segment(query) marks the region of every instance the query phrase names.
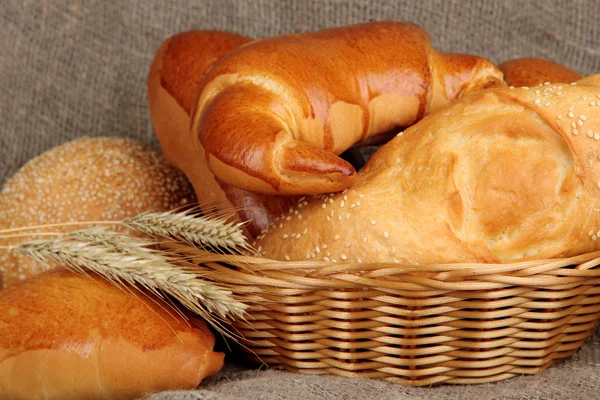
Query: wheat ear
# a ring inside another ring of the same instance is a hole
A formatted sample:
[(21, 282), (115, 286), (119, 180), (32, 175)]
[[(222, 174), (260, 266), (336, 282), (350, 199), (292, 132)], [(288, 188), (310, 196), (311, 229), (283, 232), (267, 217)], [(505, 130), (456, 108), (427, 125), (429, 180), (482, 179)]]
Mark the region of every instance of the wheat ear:
[(219, 322), (230, 316), (243, 318), (247, 306), (235, 298), (231, 292), (214, 283), (202, 279), (201, 275), (192, 269), (177, 265), (164, 253), (147, 247), (149, 242), (144, 240), (97, 228), (83, 231), (77, 231), (67, 234), (64, 238), (52, 240), (37, 240), (14, 245), (17, 251), (29, 257), (42, 262), (50, 260), (55, 261), (77, 272), (93, 271), (116, 284), (127, 283), (134, 286), (138, 285), (161, 297), (167, 294), (179, 301), (184, 307), (198, 314), (224, 335), (231, 336)]
[(237, 253), (250, 250), (248, 242), (242, 231), (243, 223), (229, 221), (230, 215), (204, 216), (199, 215), (193, 210), (179, 212), (145, 212), (122, 221), (122, 225), (134, 230), (156, 237), (168, 238), (202, 248), (219, 252), (227, 250)]

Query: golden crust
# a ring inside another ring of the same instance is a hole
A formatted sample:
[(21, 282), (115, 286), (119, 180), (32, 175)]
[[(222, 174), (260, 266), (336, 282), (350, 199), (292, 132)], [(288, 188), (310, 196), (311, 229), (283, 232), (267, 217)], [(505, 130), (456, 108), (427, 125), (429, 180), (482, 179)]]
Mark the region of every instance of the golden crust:
[(502, 74), (490, 61), (474, 56), (440, 53), (431, 48), (428, 35), (416, 25), (385, 21), (336, 28), (310, 33), (273, 37), (249, 43), (228, 53), (211, 68), (199, 89), (199, 95), (192, 111), (192, 132), (198, 135), (210, 161), (209, 167), (218, 179), (237, 187), (268, 194), (315, 194), (347, 188), (356, 180), (356, 174), (352, 166), (336, 156), (353, 145), (389, 130), (411, 125), (432, 110), (472, 90), (501, 84)]
[(166, 160), (177, 168), (184, 172), (194, 188), (199, 203), (222, 210), (243, 209), (237, 213), (240, 220), (249, 222), (247, 227), (249, 236), (254, 237), (271, 223), (275, 217), (295, 203), (295, 199), (281, 196), (275, 197), (251, 192), (217, 181), (208, 167), (205, 153), (196, 136), (190, 133), (190, 111), (199, 85), (207, 72), (219, 59), (232, 50), (252, 40), (230, 32), (195, 30), (181, 33), (167, 39), (157, 50), (149, 72), (147, 83), (149, 109), (155, 133), (160, 143)]
[(61, 269), (45, 273), (14, 285), (0, 292), (0, 398), (21, 399), (119, 399), (136, 398), (148, 393), (166, 390), (193, 389), (206, 377), (216, 374), (222, 368), (224, 355), (212, 351), (216, 339), (203, 322), (192, 317), (189, 323), (170, 309), (168, 304), (156, 298), (118, 288), (96, 276), (81, 276)]
[(497, 67), (503, 72), (505, 82), (509, 85), (518, 87), (525, 86), (536, 86), (547, 82), (554, 83), (571, 83), (583, 78), (579, 73), (566, 67), (548, 60), (537, 58), (519, 58), (504, 62)]
[(584, 79), (575, 85), (544, 85), (529, 89), (494, 89), (479, 91), (464, 97), (432, 114), (381, 148), (360, 172), (357, 182), (347, 192), (304, 199), (288, 214), (279, 219), (255, 243), (268, 258), (300, 260), (309, 259), (354, 262), (397, 262), (414, 264), (448, 262), (506, 262), (518, 259), (563, 257), (600, 249), (600, 221), (600, 75)]

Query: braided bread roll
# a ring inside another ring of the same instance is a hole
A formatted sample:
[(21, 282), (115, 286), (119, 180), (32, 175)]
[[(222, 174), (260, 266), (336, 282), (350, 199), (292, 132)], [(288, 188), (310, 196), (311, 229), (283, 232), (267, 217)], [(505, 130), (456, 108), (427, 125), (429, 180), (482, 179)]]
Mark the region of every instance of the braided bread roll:
[(599, 74), (571, 84), (544, 85), (532, 88), (501, 88), (475, 92), (435, 112), (382, 147), (360, 172), (356, 183), (345, 192), (302, 199), (295, 209), (275, 222), (264, 235), (260, 235), (255, 244), (265, 257), (282, 260), (299, 260), (310, 259), (344, 262), (396, 262), (414, 264), (449, 262), (480, 262), (497, 263), (523, 259), (565, 257), (600, 249), (600, 78)]
[(470, 91), (495, 85), (501, 82), (502, 74), (491, 62), (479, 57), (438, 52), (431, 48), (429, 36), (416, 25), (395, 22), (376, 22), (303, 34), (274, 37), (249, 43), (229, 53), (214, 65), (200, 86), (198, 99), (192, 111), (192, 135), (197, 135), (206, 154), (208, 166), (219, 180), (240, 188), (268, 194), (314, 194), (341, 190), (350, 186), (357, 178), (354, 168), (336, 155), (356, 144), (401, 127), (410, 126), (430, 112)]

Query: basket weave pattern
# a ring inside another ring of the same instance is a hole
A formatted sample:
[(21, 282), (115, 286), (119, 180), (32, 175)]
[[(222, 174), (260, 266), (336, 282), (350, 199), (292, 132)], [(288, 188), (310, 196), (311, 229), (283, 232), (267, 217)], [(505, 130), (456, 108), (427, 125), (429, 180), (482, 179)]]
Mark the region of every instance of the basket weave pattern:
[(593, 332), (600, 316), (600, 251), (567, 259), (529, 261), (511, 264), (455, 264), (419, 266), (401, 266), (397, 264), (333, 264), (300, 262), (204, 263), (209, 278), (231, 287), (250, 304), (248, 322), (236, 322), (235, 327), (245, 338), (244, 345), (257, 354), (248, 356), (272, 366), (279, 365), (304, 373), (382, 378), (415, 387), (440, 383), (479, 383), (497, 381), (521, 374), (534, 374), (573, 354)]

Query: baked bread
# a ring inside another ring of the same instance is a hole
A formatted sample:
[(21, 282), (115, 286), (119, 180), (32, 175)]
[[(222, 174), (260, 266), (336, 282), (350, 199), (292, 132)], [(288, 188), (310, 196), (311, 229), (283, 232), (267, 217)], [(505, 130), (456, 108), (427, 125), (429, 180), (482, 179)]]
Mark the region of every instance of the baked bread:
[(216, 340), (203, 321), (193, 318), (185, 320), (173, 311), (168, 304), (158, 298), (117, 287), (94, 275), (83, 276), (60, 269), (49, 271), (0, 291), (0, 399), (61, 399), (134, 399), (155, 391), (193, 389), (206, 377), (216, 374), (223, 366), (224, 354), (212, 351)]
[(167, 39), (157, 51), (150, 69), (147, 82), (147, 91), (150, 114), (155, 133), (161, 145), (165, 159), (177, 168), (184, 172), (195, 189), (196, 196), (203, 209), (236, 210), (240, 221), (249, 221), (246, 234), (253, 238), (274, 219), (298, 200), (281, 196), (277, 197), (267, 196), (237, 188), (217, 180), (208, 168), (204, 151), (195, 136), (190, 135), (190, 114), (194, 97), (200, 84), (206, 73), (219, 59), (232, 50), (252, 40), (234, 33), (219, 31), (196, 30), (180, 33)]
[(538, 58), (519, 58), (504, 62), (497, 67), (504, 73), (504, 81), (509, 85), (517, 87), (527, 86), (530, 87), (546, 83), (572, 83), (582, 78), (582, 75), (573, 70), (549, 60)]
[(595, 75), (571, 84), (543, 85), (531, 88), (502, 88), (478, 91), (460, 99), (430, 115), (379, 149), (360, 172), (356, 183), (346, 192), (308, 197), (272, 225), (254, 244), (265, 257), (280, 260), (322, 260), (336, 262), (395, 262), (411, 264), (466, 262), (500, 263), (523, 259), (565, 257), (600, 249), (600, 83), (600, 75)]
[(201, 84), (197, 101), (192, 112), (192, 134), (198, 136), (206, 154), (208, 166), (218, 179), (237, 187), (266, 194), (301, 195), (343, 190), (357, 179), (354, 168), (336, 155), (357, 143), (400, 127), (409, 126), (430, 112), (467, 92), (500, 84), (503, 75), (491, 62), (479, 57), (438, 52), (431, 48), (428, 35), (417, 26), (398, 22), (374, 22), (365, 24), (336, 28), (310, 33), (273, 37), (249, 43), (230, 52), (214, 65)]
[[(150, 210), (165, 211), (195, 203), (193, 190), (183, 174), (167, 164), (161, 156), (136, 141), (118, 138), (90, 138), (84, 137), (52, 149), (26, 163), (6, 184), (0, 194), (0, 229), (17, 228), (47, 224), (88, 221), (116, 221)], [(40, 272), (47, 267), (20, 254), (0, 249), (0, 289), (16, 281)], [(0, 246), (9, 245), (21, 239), (0, 239)], [(74, 227), (53, 227), (51, 231), (69, 231)]]

